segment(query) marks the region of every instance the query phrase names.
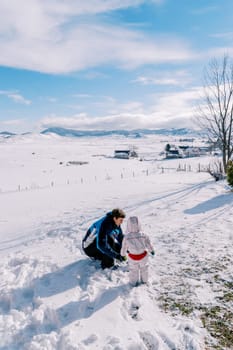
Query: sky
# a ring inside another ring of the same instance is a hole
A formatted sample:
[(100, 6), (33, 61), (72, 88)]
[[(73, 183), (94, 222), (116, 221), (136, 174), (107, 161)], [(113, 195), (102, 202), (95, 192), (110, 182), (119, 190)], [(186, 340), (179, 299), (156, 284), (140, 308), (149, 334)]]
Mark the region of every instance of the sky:
[(231, 0), (175, 0), (90, 0), (86, 2), (79, 0), (25, 0), (20, 2), (16, 0), (0, 0), (0, 7), (0, 131), (23, 132), (31, 131), (38, 132), (50, 127), (63, 127), (82, 130), (87, 129), (99, 130), (176, 127), (192, 127), (195, 110), (199, 100), (203, 83), (203, 70), (213, 58), (221, 59), (226, 54), (231, 56), (233, 52), (233, 29), (232, 20), (233, 4)]

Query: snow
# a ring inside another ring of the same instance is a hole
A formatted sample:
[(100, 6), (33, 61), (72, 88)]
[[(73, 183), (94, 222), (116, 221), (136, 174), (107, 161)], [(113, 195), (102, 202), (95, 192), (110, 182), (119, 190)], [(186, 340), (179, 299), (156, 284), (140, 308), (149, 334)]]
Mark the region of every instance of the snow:
[[(57, 136), (31, 134), (2, 140), (0, 144), (0, 251), (1, 259), (0, 276), (0, 350), (34, 350), (42, 349), (75, 350), (95, 349), (108, 350), (141, 350), (145, 349), (166, 350), (207, 350), (206, 343), (212, 344), (216, 341), (201, 321), (202, 308), (220, 305), (232, 311), (232, 302), (221, 301), (227, 284), (232, 285), (233, 279), (232, 249), (233, 195), (225, 181), (215, 182), (207, 172), (198, 172), (200, 164), (204, 166), (216, 160), (209, 156), (186, 159), (163, 160), (158, 156), (169, 140), (159, 136), (131, 139), (120, 136), (108, 137), (63, 138)], [(101, 270), (98, 263), (92, 261), (82, 253), (81, 239), (91, 223), (115, 207), (121, 207), (128, 215), (138, 215), (145, 232), (149, 235), (156, 252), (155, 257), (150, 257), (149, 284), (131, 288), (128, 282), (127, 262), (121, 263), (117, 270)], [(120, 146), (125, 147), (134, 144), (141, 158), (126, 160), (113, 158), (114, 150)], [(180, 312), (178, 304), (192, 307), (191, 312)], [(68, 161), (89, 162), (81, 165), (66, 165)], [(186, 171), (176, 171), (180, 165), (187, 164)]]

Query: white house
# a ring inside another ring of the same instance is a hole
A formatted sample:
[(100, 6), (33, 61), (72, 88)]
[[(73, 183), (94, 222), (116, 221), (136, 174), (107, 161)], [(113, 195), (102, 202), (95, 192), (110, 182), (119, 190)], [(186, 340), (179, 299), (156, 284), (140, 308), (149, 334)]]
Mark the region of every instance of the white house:
[(117, 158), (125, 159), (134, 158), (138, 157), (138, 156), (137, 152), (133, 149), (132, 150), (128, 149), (118, 149), (120, 150), (115, 150), (114, 153), (114, 157)]

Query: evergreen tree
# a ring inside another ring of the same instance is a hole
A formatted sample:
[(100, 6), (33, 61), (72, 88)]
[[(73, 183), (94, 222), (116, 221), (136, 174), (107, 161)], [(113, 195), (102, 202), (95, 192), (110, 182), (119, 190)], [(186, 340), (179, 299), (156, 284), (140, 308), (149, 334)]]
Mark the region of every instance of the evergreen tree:
[(229, 185), (233, 187), (233, 161), (231, 160), (229, 160), (227, 166), (227, 181)]

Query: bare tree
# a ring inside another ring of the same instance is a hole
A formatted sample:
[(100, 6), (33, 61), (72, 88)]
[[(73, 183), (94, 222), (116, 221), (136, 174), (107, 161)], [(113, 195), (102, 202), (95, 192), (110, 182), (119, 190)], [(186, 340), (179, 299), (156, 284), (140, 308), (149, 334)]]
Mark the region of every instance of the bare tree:
[(228, 159), (229, 160), (233, 153), (233, 62), (228, 55), (224, 55), (223, 59), (220, 61), (213, 59), (209, 64), (205, 71), (204, 78), (204, 87), (202, 99), (202, 102), (199, 106), (197, 121), (198, 123), (207, 134), (209, 139), (212, 144), (217, 144), (222, 153), (222, 160), (224, 172), (226, 173)]

